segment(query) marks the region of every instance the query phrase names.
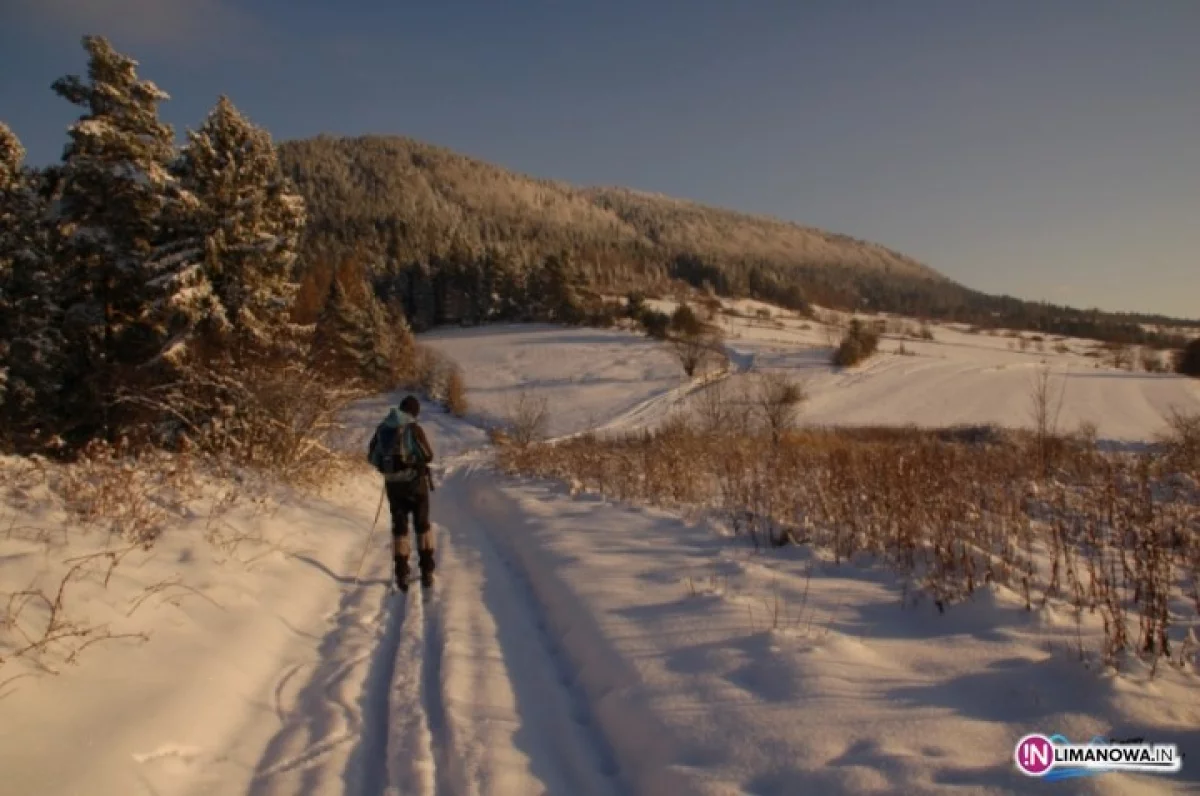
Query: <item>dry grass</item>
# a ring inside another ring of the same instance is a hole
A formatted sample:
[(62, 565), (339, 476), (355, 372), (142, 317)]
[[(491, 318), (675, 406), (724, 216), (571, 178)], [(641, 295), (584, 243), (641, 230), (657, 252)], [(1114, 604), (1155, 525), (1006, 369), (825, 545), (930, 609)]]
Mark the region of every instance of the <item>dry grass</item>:
[[(35, 668), (0, 681), (0, 689), (33, 674), (59, 674), (63, 666), (77, 663), (81, 654), (93, 645), (116, 640), (147, 640), (146, 632), (117, 632), (107, 621), (95, 621), (87, 599), (80, 596), (80, 588), (108, 590), (111, 580), (131, 554), (149, 552), (169, 525), (181, 522), (201, 501), (209, 503), (203, 538), (228, 558), (235, 557), (239, 547), (249, 542), (269, 552), (279, 548), (262, 538), (259, 526), (243, 532), (224, 519), (235, 505), (251, 503), (253, 516), (269, 502), (249, 473), (228, 471), (221, 461), (193, 453), (168, 453), (158, 449), (92, 442), (70, 464), (52, 464), (38, 458), (6, 461), (0, 471), (0, 496), (13, 512), (1, 538), (5, 541), (42, 548), (46, 559), (24, 586), (0, 595), (0, 676), (11, 670), (5, 664), (25, 659)], [(127, 618), (152, 599), (174, 601), (186, 597), (206, 597), (183, 581), (178, 575), (134, 591), (124, 612)], [(16, 517), (58, 504), (67, 516), (41, 527), (19, 524)], [(82, 544), (87, 553), (71, 557), (71, 539), (98, 533), (102, 538)]]
[[(144, 633), (113, 633), (106, 623), (91, 623), (73, 616), (67, 608), (66, 601), (68, 590), (89, 578), (98, 578), (106, 586), (122, 560), (140, 546), (135, 544), (118, 550), (107, 550), (65, 561), (69, 566), (56, 587), (49, 592), (36, 585), (8, 594), (0, 629), (14, 641), (8, 654), (0, 657), (0, 667), (13, 660), (24, 658), (30, 660), (44, 673), (59, 674), (58, 661), (65, 665), (74, 664), (85, 649), (99, 643), (122, 639), (147, 640)], [(12, 684), (9, 678), (2, 685)]]
[(247, 363), (192, 368), (180, 380), (153, 390), (126, 395), (124, 400), (170, 420), (160, 425), (170, 428), (171, 444), (180, 451), (193, 452), (208, 465), (228, 472), (249, 470), (265, 474), (283, 483), (312, 488), (324, 483), (354, 461), (332, 443), (344, 429), (341, 419), (350, 404), (370, 393), (362, 385), (336, 383), (302, 363)]
[(677, 508), (706, 508), (717, 512), (758, 549), (805, 542), (822, 547), (839, 563), (862, 556), (885, 562), (904, 576), (907, 590), (929, 596), (940, 611), (993, 581), (1021, 593), (1028, 608), (1051, 599), (1065, 600), (1079, 612), (1099, 613), (1106, 621), (1105, 661), (1115, 665), (1129, 649), (1155, 661), (1169, 658), (1184, 626), (1200, 615), (1200, 492), (1194, 467), (1196, 418), (1177, 421), (1173, 446), (1140, 455), (1101, 452), (1087, 435), (1060, 437), (1050, 435), (1054, 392), (1045, 390), (1047, 428), (1041, 433), (1002, 433), (985, 429), (951, 429), (932, 432), (910, 429), (810, 430), (785, 434), (778, 445), (770, 445), (770, 435), (699, 432), (684, 424), (610, 441), (583, 438), (503, 452), (502, 462), (511, 471), (572, 482), (607, 497)]
[(447, 409), (453, 416), (461, 418), (466, 415), (468, 409), (467, 390), (465, 380), (461, 368), (455, 365), (451, 370), (447, 378), (445, 404)]

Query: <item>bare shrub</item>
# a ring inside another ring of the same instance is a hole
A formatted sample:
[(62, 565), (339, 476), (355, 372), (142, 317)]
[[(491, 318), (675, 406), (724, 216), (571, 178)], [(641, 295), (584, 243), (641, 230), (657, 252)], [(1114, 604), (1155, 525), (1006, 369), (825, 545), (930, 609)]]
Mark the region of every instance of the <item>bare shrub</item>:
[(721, 332), (716, 326), (703, 322), (691, 309), (687, 304), (681, 304), (672, 317), (668, 340), (672, 350), (687, 376), (691, 378), (709, 362), (721, 359), (725, 356), (721, 346)]
[(1115, 369), (1128, 370), (1132, 368), (1133, 360), (1133, 354), (1132, 350), (1129, 346), (1120, 344), (1111, 344), (1108, 349), (1110, 365)]
[(1140, 355), (1141, 366), (1144, 371), (1150, 373), (1163, 373), (1167, 371), (1167, 366), (1161, 354), (1153, 349), (1143, 348)]
[(249, 467), (298, 485), (314, 485), (329, 479), (330, 471), (346, 461), (344, 455), (331, 448), (332, 436), (343, 427), (340, 418), (348, 406), (369, 393), (361, 384), (336, 385), (303, 363), (244, 363), (192, 370), (186, 378), (150, 392), (131, 395), (127, 399), (154, 408), (174, 421), (171, 425), (177, 447), (197, 450), (214, 462)]
[(69, 665), (75, 663), (84, 650), (98, 643), (122, 639), (147, 640), (147, 635), (140, 633), (113, 633), (108, 624), (90, 622), (73, 616), (67, 609), (67, 590), (90, 577), (99, 579), (105, 586), (124, 557), (138, 547), (132, 544), (124, 549), (104, 551), (66, 561), (70, 566), (51, 592), (34, 586), (9, 594), (0, 628), (17, 640), (9, 654), (0, 658), (0, 667), (10, 661), (20, 658), (30, 659), (44, 672), (58, 675), (57, 662)]
[(671, 349), (686, 374), (689, 378), (693, 377), (710, 355), (711, 349), (705, 340), (698, 336), (672, 336), (670, 340)]
[(430, 397), (435, 399), (440, 393), (441, 381), (444, 358), (434, 349), (428, 346), (418, 344), (415, 348), (411, 381), (413, 385)]
[(135, 457), (126, 455), (121, 449), (94, 441), (86, 447), (78, 461), (73, 466), (62, 469), (57, 486), (66, 507), (76, 520), (86, 525), (100, 526), (109, 533), (149, 549), (161, 533), (168, 515), (156, 497), (158, 490), (153, 482), (152, 471)]
[(1169, 429), (1160, 439), (1167, 451), (1167, 460), (1171, 468), (1195, 475), (1200, 475), (1200, 412), (1185, 412), (1173, 407), (1165, 418)]
[(514, 445), (524, 449), (545, 437), (549, 420), (548, 399), (544, 396), (537, 396), (526, 390), (522, 390), (510, 404), (506, 416), (508, 435)]
[(662, 312), (647, 308), (643, 310), (639, 318), (640, 323), (646, 331), (647, 335), (655, 339), (665, 340), (668, 336), (671, 320), (670, 316)]
[(697, 399), (696, 410), (701, 427), (709, 432), (729, 431), (733, 424), (734, 408), (730, 399), (728, 383), (724, 380), (718, 380), (704, 387), (698, 394)]
[(686, 303), (681, 303), (671, 316), (670, 331), (677, 335), (694, 337), (699, 336), (704, 332), (706, 325), (697, 313)]
[(468, 410), (468, 405), (465, 380), (460, 367), (456, 365), (451, 369), (447, 379), (445, 404), (448, 411), (456, 417), (464, 417)]
[(806, 398), (805, 392), (802, 386), (785, 373), (775, 371), (759, 374), (756, 386), (756, 400), (757, 408), (761, 416), (774, 444), (778, 445), (784, 434), (793, 427), (800, 406)]
[(862, 324), (858, 319), (853, 319), (850, 325), (833, 355), (832, 362), (837, 367), (850, 367), (872, 356), (877, 350), (880, 336), (877, 331)]
[(1057, 393), (1052, 388), (1051, 371), (1044, 364), (1039, 370), (1031, 386), (1030, 403), (1030, 416), (1034, 423), (1035, 449), (1039, 477), (1045, 477), (1051, 464), (1052, 448), (1065, 395), (1065, 381), (1061, 382)]

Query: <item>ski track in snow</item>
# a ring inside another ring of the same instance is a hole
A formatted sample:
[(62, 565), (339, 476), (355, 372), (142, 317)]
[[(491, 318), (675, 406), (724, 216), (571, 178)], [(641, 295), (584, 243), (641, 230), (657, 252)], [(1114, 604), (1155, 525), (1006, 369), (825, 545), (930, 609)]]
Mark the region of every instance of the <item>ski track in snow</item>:
[[(372, 791), (402, 794), (614, 794), (622, 792), (616, 778), (617, 768), (606, 740), (596, 727), (589, 707), (568, 663), (550, 635), (544, 611), (524, 577), (506, 557), (501, 546), (491, 541), (465, 468), (450, 470), (444, 489), (435, 494), (434, 514), (440, 518), (435, 528), (439, 550), (438, 582), (425, 598), (416, 586), (407, 598), (407, 615), (399, 636), (390, 696), (387, 753), (390, 782)], [(366, 794), (376, 783), (368, 776)]]
[[(378, 696), (385, 696), (402, 616), (385, 599), (372, 611), (369, 600), (380, 591), (365, 585), (344, 591), (337, 609), (328, 619), (331, 629), (320, 641), (314, 661), (285, 666), (274, 688), (274, 710), (282, 726), (267, 745), (255, 769), (248, 791), (251, 796), (291, 793), (298, 787), (307, 793), (329, 789), (372, 792), (372, 762), (384, 754), (379, 745), (380, 731), (386, 733), (386, 717), (377, 717)], [(344, 772), (335, 771), (325, 760), (334, 750), (355, 744)], [(309, 669), (304, 684), (289, 698), (290, 685)], [(356, 703), (355, 692), (361, 684), (362, 692)]]
[(406, 619), (399, 634), (389, 690), (384, 695), (384, 721), (380, 731), (386, 734), (386, 742), (375, 764), (382, 768), (380, 780), (370, 782), (372, 788), (362, 790), (364, 796), (369, 793), (410, 794), (417, 796), (430, 796), (438, 792), (433, 739), (423, 697), (427, 682), (424, 665), (426, 653), (426, 630), (423, 601), (414, 589), (406, 596), (397, 595), (393, 598), (402, 604)]

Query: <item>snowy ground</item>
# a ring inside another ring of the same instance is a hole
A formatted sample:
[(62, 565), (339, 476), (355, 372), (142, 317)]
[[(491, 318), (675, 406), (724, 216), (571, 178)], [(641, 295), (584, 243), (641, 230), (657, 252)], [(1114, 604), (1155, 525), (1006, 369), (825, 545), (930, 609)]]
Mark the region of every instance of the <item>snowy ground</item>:
[[(1023, 793), (1032, 788), (1011, 766), (1013, 743), (1027, 731), (1139, 736), (1180, 744), (1190, 758), (1177, 778), (1105, 776), (1035, 789), (1112, 794), (1200, 791), (1200, 702), (1194, 676), (1167, 669), (1151, 679), (1136, 667), (1119, 678), (1089, 670), (1076, 659), (1074, 621), (1049, 609), (1026, 614), (1016, 596), (997, 589), (940, 617), (929, 606), (902, 610), (893, 579), (869, 567), (833, 567), (811, 552), (754, 554), (710, 522), (568, 494), (557, 486), (504, 478), (491, 468), (480, 429), (435, 413), (426, 419), (442, 460), (433, 510), (440, 549), (439, 581), (429, 600), (387, 598), (387, 533), (376, 534), (359, 584), (353, 579), (380, 494), (371, 473), (347, 480), (323, 499), (277, 492), (271, 513), (238, 507), (224, 517), (223, 545), (206, 542), (212, 491), (189, 500), (151, 552), (129, 554), (105, 588), (97, 576), (74, 587), (63, 602), (80, 621), (108, 622), (113, 632), (149, 632), (149, 640), (98, 643), (59, 674), (10, 679), (33, 671), (21, 660), (0, 667), (0, 794), (560, 794)], [(595, 425), (652, 423), (688, 400), (670, 358), (658, 346), (615, 332), (510, 327), (429, 336), (464, 365), (474, 404), (495, 413), (521, 384), (552, 396), (557, 434)], [(973, 395), (958, 420), (1022, 420), (1031, 356), (1007, 351), (1004, 342), (941, 330), (935, 343), (907, 343), (920, 357), (886, 357), (850, 373), (834, 374), (796, 344), (810, 334), (795, 330), (742, 327), (731, 342), (747, 367), (808, 363), (813, 414), (859, 422), (945, 421), (924, 407), (940, 395)], [(43, 486), (10, 484), (0, 503), (0, 591), (56, 587), (70, 557), (114, 547), (104, 532), (76, 527)], [(1126, 397), (1070, 386), (1065, 401), (1074, 419), (1103, 411), (1102, 436), (1144, 438), (1158, 429), (1157, 407), (1198, 399), (1194, 385), (1178, 379), (1096, 371), (1089, 359), (1062, 357), (1055, 372), (1095, 374)], [(347, 444), (359, 446), (388, 403), (382, 399), (359, 406)], [(1084, 644), (1094, 644), (1097, 627), (1084, 624)], [(959, 351), (986, 353), (978, 363)]]
[(447, 354), (464, 368), (468, 385), (470, 406), (483, 424), (507, 416), (522, 390), (547, 399), (552, 410), (548, 432), (555, 436), (598, 425), (642, 404), (649, 398), (664, 395), (683, 382), (678, 365), (661, 344), (630, 333), (592, 329), (568, 329), (547, 325), (515, 325), (507, 326), (441, 330), (421, 336), (421, 341)]

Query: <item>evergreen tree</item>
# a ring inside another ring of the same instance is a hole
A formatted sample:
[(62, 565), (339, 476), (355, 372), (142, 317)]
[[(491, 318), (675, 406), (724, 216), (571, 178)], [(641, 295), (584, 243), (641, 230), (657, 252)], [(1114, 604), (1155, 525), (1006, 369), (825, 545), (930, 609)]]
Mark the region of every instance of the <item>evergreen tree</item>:
[(497, 305), (495, 315), (498, 320), (509, 321), (520, 319), (525, 299), (525, 276), (512, 255), (506, 252), (499, 252), (494, 262), (492, 280), (495, 288)]
[(579, 294), (581, 279), (579, 271), (575, 267), (568, 252), (548, 256), (534, 274), (529, 295), (529, 299), (535, 314), (544, 319), (570, 324), (579, 323), (583, 317), (582, 303)]
[(400, 377), (410, 370), (415, 351), (415, 342), (403, 317), (397, 325), (384, 305), (374, 294), (368, 294), (363, 309), (365, 324), (364, 333), (365, 343), (362, 349), (361, 366), (362, 375), (369, 383), (385, 388), (393, 388)]
[(328, 376), (335, 378), (358, 378), (365, 367), (365, 353), (369, 346), (368, 320), (358, 306), (351, 301), (340, 279), (335, 277), (330, 284), (330, 289), (314, 330), (311, 358), (315, 366)]
[(47, 206), (43, 191), (44, 176), (22, 168), (24, 150), (16, 136), (0, 122), (0, 443), (25, 449), (47, 443), (52, 428), (62, 362), (61, 311), (55, 301), (57, 287), (51, 261), (49, 227), (46, 222)]
[(103, 427), (112, 438), (117, 420), (113, 415), (120, 385), (158, 354), (163, 340), (152, 313), (163, 267), (155, 264), (156, 250), (163, 244), (161, 223), (169, 205), (181, 197), (168, 167), (174, 153), (172, 129), (158, 118), (158, 105), (169, 97), (151, 82), (138, 79), (135, 60), (116, 52), (105, 39), (88, 35), (82, 42), (89, 55), (88, 80), (72, 75), (55, 81), (54, 92), (86, 111), (71, 128), (60, 175), (58, 202), (63, 243), (61, 253), (67, 268), (65, 332), (71, 354), (63, 390), (76, 431), (85, 436)]
[(283, 174), (269, 134), (246, 119), (224, 95), (199, 129), (190, 133), (175, 170), (184, 188), (196, 197), (196, 209), (191, 215), (191, 238), (202, 260), (204, 275), (216, 300), (211, 306), (192, 307), (188, 325), (204, 325), (219, 336), (233, 330), (240, 340), (268, 347), (287, 322), (297, 287), (293, 275), (296, 251), (305, 221), (304, 204)]
[(418, 262), (408, 270), (409, 282), (409, 294), (410, 300), (407, 314), (414, 330), (423, 331), (433, 327), (437, 316), (436, 294), (434, 282), (430, 267), (425, 262)]

